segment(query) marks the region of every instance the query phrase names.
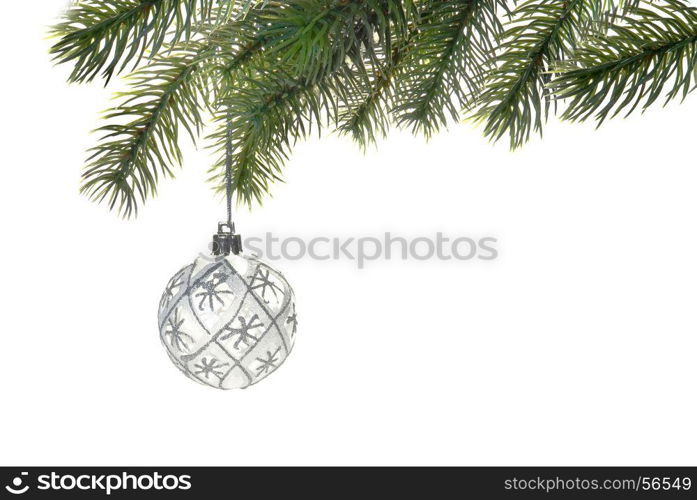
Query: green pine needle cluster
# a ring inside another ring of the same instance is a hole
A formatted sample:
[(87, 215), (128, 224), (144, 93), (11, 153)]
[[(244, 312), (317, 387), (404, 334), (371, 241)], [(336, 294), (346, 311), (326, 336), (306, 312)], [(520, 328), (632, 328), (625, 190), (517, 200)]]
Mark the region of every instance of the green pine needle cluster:
[(697, 85), (697, 10), (686, 8), (682, 2), (675, 0), (665, 0), (649, 9), (637, 8), (634, 16), (624, 18), (622, 24), (612, 25), (607, 33), (580, 48), (563, 64), (558, 67), (560, 73), (551, 86), (558, 97), (569, 102), (562, 115), (564, 119), (582, 121), (594, 116), (600, 123), (623, 112), (628, 115), (638, 107), (645, 109), (663, 96), (665, 104), (676, 97), (685, 98)]
[(506, 3), (502, 0), (475, 1), (471, 0), (455, 0), (446, 2), (427, 2), (421, 12), (418, 27), (403, 62), (397, 85), (398, 100), (394, 109), (397, 123), (409, 126), (416, 132), (422, 132), (428, 137), (452, 120), (458, 120), (463, 109), (470, 107), (482, 88), (483, 80), (495, 67), (491, 56), (494, 52), (495, 43), (502, 30), (498, 15), (506, 11)]
[(152, 62), (129, 77), (130, 91), (116, 95), (120, 103), (103, 116), (108, 123), (97, 130), (103, 135), (99, 144), (91, 150), (91, 155), (83, 175), (82, 192), (97, 201), (108, 201), (110, 209), (117, 209), (125, 216), (129, 217), (137, 211), (138, 203), (155, 194), (160, 176), (173, 176), (172, 166), (181, 163), (182, 157), (179, 146), (179, 133), (182, 128), (195, 141), (204, 125), (201, 104), (209, 99), (211, 82), (205, 62), (212, 50), (205, 44), (191, 42), (169, 51), (166, 57), (156, 56)]
[(484, 122), (484, 133), (496, 140), (507, 134), (512, 148), (518, 147), (528, 140), (532, 130), (541, 132), (544, 120), (548, 117), (551, 100), (546, 89), (552, 78), (552, 67), (572, 55), (580, 42), (601, 23), (605, 12), (602, 0), (527, 0), (516, 8), (507, 27), (500, 40), (493, 63), (494, 68), (489, 74), (484, 90), (479, 97), (480, 105), (476, 112), (476, 118)]
[(185, 135), (216, 150), (219, 158), (209, 169), (214, 188), (224, 191), (226, 166), (231, 166), (233, 190), (239, 203), (249, 205), (261, 202), (281, 176), (295, 144), (310, 134), (331, 130), (352, 137), (362, 148), (381, 139), (393, 127), (404, 127), (428, 137), (454, 122), (469, 118), (481, 123), (484, 134), (495, 142), (506, 137), (513, 149), (522, 146), (558, 109), (560, 118), (581, 121), (593, 117), (601, 124), (606, 118), (686, 96), (694, 89), (697, 75), (697, 10), (684, 0), (294, 0), (83, 0), (74, 2), (53, 32), (57, 40), (51, 50), (56, 62), (71, 64), (70, 82), (84, 83), (100, 78), (106, 82), (128, 69), (129, 90), (116, 96), (114, 106), (105, 114), (99, 144), (92, 150), (83, 177), (83, 193), (130, 218), (144, 201), (156, 194), (159, 180), (173, 175), (182, 158), (179, 143)]

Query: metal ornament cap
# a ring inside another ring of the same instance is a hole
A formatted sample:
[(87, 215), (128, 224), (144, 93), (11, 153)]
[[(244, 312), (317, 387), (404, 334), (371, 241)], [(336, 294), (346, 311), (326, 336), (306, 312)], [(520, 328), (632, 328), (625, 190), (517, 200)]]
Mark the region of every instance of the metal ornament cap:
[(235, 233), (235, 228), (234, 224), (228, 223), (219, 223), (218, 228), (218, 232), (213, 236), (212, 251), (214, 256), (229, 256), (230, 254), (239, 255), (242, 251), (242, 240), (240, 235)]
[(281, 273), (255, 257), (231, 254), (227, 256), (200, 256), (192, 263), (175, 274), (169, 282), (160, 302), (158, 317), (161, 340), (171, 360), (187, 377), (201, 384), (220, 389), (246, 388), (263, 380), (278, 369), (292, 351), (297, 331), (297, 321), (294, 292)]

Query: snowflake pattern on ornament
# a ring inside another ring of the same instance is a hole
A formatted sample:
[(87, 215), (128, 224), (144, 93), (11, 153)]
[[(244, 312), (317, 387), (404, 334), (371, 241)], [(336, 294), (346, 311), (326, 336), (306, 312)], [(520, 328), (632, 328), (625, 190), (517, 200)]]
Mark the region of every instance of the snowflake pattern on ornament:
[(246, 388), (261, 381), (279, 368), (291, 352), (298, 325), (293, 291), (281, 273), (255, 258), (242, 255), (216, 258), (201, 256), (192, 264), (179, 271), (169, 282), (161, 299), (158, 317), (161, 340), (172, 362), (188, 377), (202, 384), (221, 389)]

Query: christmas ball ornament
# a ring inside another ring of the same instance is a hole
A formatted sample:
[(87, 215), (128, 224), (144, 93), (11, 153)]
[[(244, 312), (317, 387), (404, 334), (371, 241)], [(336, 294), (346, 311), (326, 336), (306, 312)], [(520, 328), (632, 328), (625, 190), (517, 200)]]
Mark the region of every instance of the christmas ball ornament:
[(289, 355), (293, 347), (298, 324), (293, 291), (281, 273), (260, 260), (242, 253), (240, 237), (234, 234), (234, 228), (222, 223), (214, 239), (212, 255), (201, 255), (173, 276), (161, 299), (158, 316), (161, 340), (172, 362), (189, 378), (202, 384), (221, 389), (245, 388), (257, 383), (276, 371)]

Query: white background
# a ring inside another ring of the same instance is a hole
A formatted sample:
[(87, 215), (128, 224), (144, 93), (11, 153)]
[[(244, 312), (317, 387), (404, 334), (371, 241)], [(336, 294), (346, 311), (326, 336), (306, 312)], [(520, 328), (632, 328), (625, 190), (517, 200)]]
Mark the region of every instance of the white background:
[(66, 85), (68, 67), (52, 67), (45, 32), (65, 1), (49, 0), (38, 2), (6, 2), (2, 32), (2, 172), (0, 194), (2, 225), (0, 463), (4, 465), (463, 464), (695, 465), (697, 281), (697, 167), (694, 153), (697, 98), (603, 126), (550, 123), (543, 138), (512, 154), (504, 143), (492, 147), (471, 124), (455, 125), (429, 142), (396, 132), (365, 156), (349, 140), (330, 135), (300, 145), (286, 169), (287, 184), (275, 186), (265, 207), (237, 215), (241, 231), (304, 236), (431, 235), (440, 230), (451, 235), (493, 235), (499, 238), (500, 259), (493, 262), (376, 262), (359, 272), (351, 262), (278, 262), (299, 298), (300, 331), (295, 351), (278, 373), (249, 391), (219, 392), (186, 381), (171, 365), (159, 341), (155, 315), (165, 282), (206, 244), (225, 208), (204, 182), (209, 156), (186, 145), (186, 161), (176, 180), (162, 182), (159, 197), (145, 206), (137, 220), (126, 222), (77, 194), (84, 151), (97, 139), (89, 134), (114, 88)]

